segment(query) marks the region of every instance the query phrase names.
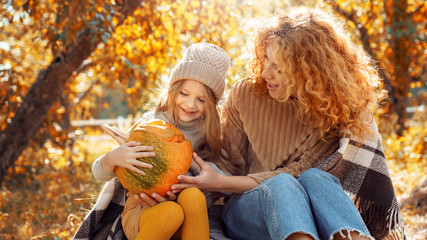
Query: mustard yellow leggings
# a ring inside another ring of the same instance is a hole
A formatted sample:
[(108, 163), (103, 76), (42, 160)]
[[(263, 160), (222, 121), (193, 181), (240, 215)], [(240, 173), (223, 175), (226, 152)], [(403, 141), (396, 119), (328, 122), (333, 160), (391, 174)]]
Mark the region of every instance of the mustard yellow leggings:
[(205, 240), (209, 239), (209, 227), (206, 200), (202, 192), (197, 188), (187, 188), (180, 193), (176, 202), (170, 201), (160, 203), (152, 207), (145, 209), (142, 213), (139, 222), (139, 232), (136, 239), (139, 240), (166, 240), (170, 239), (195, 240)]

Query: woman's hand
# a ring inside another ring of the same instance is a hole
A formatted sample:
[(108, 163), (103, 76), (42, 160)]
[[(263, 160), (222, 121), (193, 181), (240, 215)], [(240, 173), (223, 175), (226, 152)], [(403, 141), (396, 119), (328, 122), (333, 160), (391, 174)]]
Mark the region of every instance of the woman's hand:
[(176, 200), (176, 195), (170, 191), (168, 191), (167, 194), (169, 196), (165, 197), (161, 196), (158, 194), (157, 193), (153, 193), (150, 195), (144, 193), (138, 194), (134, 194), (134, 196), (142, 205), (153, 206), (154, 206), (159, 203), (172, 200)]
[(122, 167), (138, 173), (145, 176), (145, 172), (137, 168), (139, 167), (146, 168), (150, 168), (154, 167), (150, 164), (139, 161), (138, 158), (149, 157), (154, 157), (153, 147), (149, 146), (142, 146), (141, 143), (132, 141), (119, 146), (110, 151), (105, 154), (101, 160), (101, 164), (104, 170), (108, 172), (112, 172), (116, 166)]
[(179, 192), (186, 188), (191, 187), (196, 187), (203, 191), (213, 191), (227, 193), (243, 193), (260, 185), (252, 178), (248, 176), (227, 176), (220, 174), (213, 169), (199, 157), (198, 157), (196, 153), (193, 153), (193, 158), (195, 162), (199, 165), (200, 169), (200, 175), (192, 177), (193, 176), (179, 175), (178, 179), (182, 181), (181, 183), (172, 185), (171, 188), (173, 193)]
[(200, 174), (196, 176), (179, 175), (178, 178), (182, 183), (172, 185), (172, 191), (175, 193), (179, 192), (186, 188), (193, 187), (198, 188), (203, 191), (218, 191), (218, 184), (222, 175), (218, 173), (213, 169), (206, 163), (195, 153), (193, 153), (193, 158), (195, 162), (200, 168)]

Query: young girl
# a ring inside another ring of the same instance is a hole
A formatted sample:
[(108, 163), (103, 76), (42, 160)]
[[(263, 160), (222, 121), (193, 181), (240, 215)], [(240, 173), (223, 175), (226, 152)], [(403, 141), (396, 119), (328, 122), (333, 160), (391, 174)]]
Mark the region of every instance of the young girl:
[[(226, 73), (230, 64), (230, 59), (224, 50), (214, 44), (201, 43), (190, 46), (185, 52), (183, 58), (174, 68), (170, 76), (169, 87), (167, 93), (154, 111), (144, 115), (143, 119), (157, 118), (175, 124), (190, 140), (194, 151), (205, 158), (213, 162), (218, 161), (221, 152), (220, 127), (220, 120), (217, 105), (224, 92), (225, 86)], [(202, 192), (196, 188), (188, 188), (181, 192), (176, 200), (176, 194), (169, 191), (167, 198), (154, 193), (150, 196), (143, 194), (128, 197), (122, 215), (122, 226), (128, 239), (169, 239), (173, 236), (183, 239), (209, 239), (209, 228), (206, 201)], [(95, 161), (92, 167), (93, 174), (99, 180), (107, 181), (115, 177), (114, 168), (120, 166), (144, 175), (142, 168), (151, 168), (151, 165), (137, 160), (139, 158), (155, 156), (152, 146), (143, 146), (136, 142), (129, 142), (110, 151)], [(194, 175), (198, 170), (196, 164), (192, 164), (190, 170)]]

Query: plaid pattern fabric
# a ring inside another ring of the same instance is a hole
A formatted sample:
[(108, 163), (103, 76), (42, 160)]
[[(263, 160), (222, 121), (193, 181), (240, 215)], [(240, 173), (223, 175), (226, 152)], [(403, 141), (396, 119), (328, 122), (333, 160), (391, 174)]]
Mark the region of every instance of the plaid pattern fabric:
[(103, 189), (100, 194), (95, 205), (85, 218), (82, 224), (74, 235), (73, 239), (78, 240), (90, 239), (109, 240), (127, 239), (123, 231), (121, 223), (121, 214), (124, 208), (126, 196), (126, 191), (116, 177), (105, 184)]
[[(381, 138), (374, 121), (371, 125), (372, 135), (366, 137), (363, 142), (359, 139), (345, 138), (341, 139), (339, 149), (317, 167), (334, 175), (339, 178), (345, 191), (355, 201), (370, 232), (375, 239), (406, 239), (404, 232), (403, 222), (395, 195), (381, 142)], [(126, 192), (118, 180), (115, 178), (106, 184), (95, 205), (89, 213), (73, 238), (77, 240), (90, 239), (126, 239), (121, 224), (121, 213), (124, 207), (126, 196)], [(210, 238), (218, 240), (228, 239), (222, 231), (221, 218), (221, 208), (215, 205), (209, 209), (210, 229)]]
[(380, 135), (378, 131), (377, 126), (373, 120), (370, 127), (372, 133), (363, 140), (351, 138), (344, 138), (340, 140), (340, 148), (317, 167), (332, 174), (339, 178), (344, 189), (351, 198), (353, 198), (372, 236), (376, 239), (406, 239), (404, 232), (403, 222), (395, 195), (383, 149)]

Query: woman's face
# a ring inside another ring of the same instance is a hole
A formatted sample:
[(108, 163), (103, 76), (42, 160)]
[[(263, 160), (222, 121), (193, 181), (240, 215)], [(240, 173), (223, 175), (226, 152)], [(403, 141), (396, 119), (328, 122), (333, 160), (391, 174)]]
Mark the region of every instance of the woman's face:
[(205, 113), (206, 109), (206, 105), (205, 86), (201, 83), (197, 81), (191, 80), (183, 80), (184, 82), (181, 87), (175, 99), (175, 103), (179, 113), (179, 117), (181, 121), (186, 122), (190, 122), (197, 119), (201, 118)]
[(260, 76), (266, 81), (267, 86), (270, 96), (278, 101), (282, 102), (287, 100), (292, 94), (291, 88), (288, 88), (290, 83), (285, 77), (285, 76), (279, 69), (276, 61), (273, 55), (273, 47), (269, 44), (266, 49), (266, 56), (264, 66), (264, 70)]

